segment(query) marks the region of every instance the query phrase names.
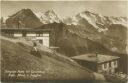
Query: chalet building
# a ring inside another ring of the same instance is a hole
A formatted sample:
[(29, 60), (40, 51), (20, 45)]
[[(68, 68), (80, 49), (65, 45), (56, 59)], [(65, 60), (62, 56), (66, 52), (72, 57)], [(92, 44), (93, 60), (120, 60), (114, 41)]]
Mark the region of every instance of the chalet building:
[(50, 42), (50, 31), (52, 30), (48, 29), (37, 29), (23, 28), (2, 28), (1, 31), (1, 35), (13, 38), (18, 38), (25, 37), (29, 39), (38, 41), (40, 43), (45, 46), (49, 47), (50, 43), (49, 40)]
[(71, 58), (75, 60), (81, 65), (88, 68), (93, 71), (100, 73), (109, 73), (107, 74), (111, 73), (115, 73), (118, 67), (119, 63), (119, 57), (115, 56), (106, 55), (96, 54), (84, 54), (86, 55), (82, 55), (71, 57)]

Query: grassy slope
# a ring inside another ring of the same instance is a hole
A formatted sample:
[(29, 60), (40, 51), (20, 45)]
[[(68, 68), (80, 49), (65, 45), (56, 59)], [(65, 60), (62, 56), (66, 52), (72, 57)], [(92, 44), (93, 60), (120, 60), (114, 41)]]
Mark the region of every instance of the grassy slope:
[[(32, 80), (41, 79), (39, 80), (56, 79), (62, 79), (60, 80), (69, 79), (82, 79), (86, 80), (90, 79), (94, 79), (93, 77), (93, 73), (87, 69), (85, 69), (81, 67), (76, 63), (70, 59), (64, 56), (62, 56), (56, 53), (53, 54), (52, 50), (39, 46), (38, 47), (41, 53), (42, 58), (39, 58), (30, 54), (30, 50), (33, 48), (31, 47), (32, 43), (31, 42), (17, 41), (18, 42), (9, 39), (7, 38), (1, 37), (1, 49), (2, 57), (1, 55), (2, 65), (2, 78), (8, 78), (7, 74), (4, 73), (5, 70), (40, 70), (46, 72), (44, 73), (43, 73), (41, 77), (37, 78), (31, 78)], [(27, 77), (23, 79), (28, 79)], [(17, 79), (19, 79), (18, 77)]]

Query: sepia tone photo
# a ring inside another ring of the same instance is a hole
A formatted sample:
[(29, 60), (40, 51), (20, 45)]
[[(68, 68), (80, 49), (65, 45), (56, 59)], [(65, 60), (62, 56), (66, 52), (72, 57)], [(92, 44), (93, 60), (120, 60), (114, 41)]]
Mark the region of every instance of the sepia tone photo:
[(33, 0), (33, 1), (28, 0), (20, 1), (22, 0), (14, 1), (9, 0), (7, 1), (3, 0), (0, 4), (1, 6), (0, 21), (0, 39), (1, 57), (0, 55), (1, 63), (1, 82), (4, 83), (39, 83), (128, 83), (128, 45), (127, 47), (128, 39), (127, 35), (128, 27), (128, 20), (127, 13), (128, 15), (127, 6), (128, 1), (102, 1), (104, 0), (98, 1), (60, 1), (37, 1)]

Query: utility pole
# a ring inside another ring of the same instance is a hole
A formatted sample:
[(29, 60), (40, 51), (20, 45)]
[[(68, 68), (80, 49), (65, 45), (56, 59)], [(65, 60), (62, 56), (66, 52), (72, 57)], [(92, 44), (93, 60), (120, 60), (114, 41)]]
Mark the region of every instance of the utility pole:
[(19, 17), (17, 21), (18, 23), (18, 30), (20, 28)]

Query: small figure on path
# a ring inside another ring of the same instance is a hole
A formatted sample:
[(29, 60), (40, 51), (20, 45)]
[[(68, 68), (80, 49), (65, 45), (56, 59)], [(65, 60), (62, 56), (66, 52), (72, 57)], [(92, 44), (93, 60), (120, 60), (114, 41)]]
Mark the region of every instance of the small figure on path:
[(33, 55), (41, 58), (40, 52), (38, 51), (36, 42), (33, 42), (33, 49), (31, 51), (32, 56)]

